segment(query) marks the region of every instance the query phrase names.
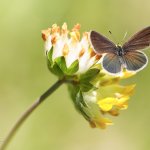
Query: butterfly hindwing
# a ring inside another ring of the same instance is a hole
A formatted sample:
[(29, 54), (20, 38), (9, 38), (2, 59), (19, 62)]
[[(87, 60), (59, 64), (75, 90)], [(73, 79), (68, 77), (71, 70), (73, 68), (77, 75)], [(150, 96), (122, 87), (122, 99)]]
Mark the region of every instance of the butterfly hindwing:
[(108, 72), (112, 74), (117, 74), (121, 72), (122, 71), (121, 67), (121, 63), (118, 56), (117, 55), (112, 53), (110, 53), (106, 54), (103, 58), (102, 65), (104, 69)]
[(124, 43), (122, 47), (124, 51), (128, 52), (127, 51), (141, 50), (147, 48), (149, 45), (150, 47), (150, 26), (148, 27), (147, 27), (138, 32), (131, 37), (128, 41)]
[(139, 71), (145, 67), (146, 67), (148, 60), (147, 56), (143, 53), (138, 51), (131, 51), (133, 52), (128, 52), (123, 56), (123, 60), (125, 64), (127, 70), (130, 71), (137, 71), (135, 72)]
[(94, 49), (97, 54), (110, 53), (114, 53), (116, 49), (116, 45), (111, 41), (104, 36), (95, 31), (91, 31), (90, 34), (90, 39)]

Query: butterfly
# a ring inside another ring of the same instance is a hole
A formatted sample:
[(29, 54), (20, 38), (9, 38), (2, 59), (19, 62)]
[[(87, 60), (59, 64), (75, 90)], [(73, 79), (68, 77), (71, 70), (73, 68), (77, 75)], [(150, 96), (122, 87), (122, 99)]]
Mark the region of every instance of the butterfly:
[(147, 27), (141, 30), (135, 34), (126, 42), (121, 46), (122, 45), (116, 45), (110, 40), (104, 36), (99, 33), (95, 31), (91, 31), (89, 37), (90, 35), (90, 41), (96, 54), (101, 55), (103, 55), (102, 60), (102, 66), (104, 70), (110, 74), (115, 75), (120, 73), (125, 69), (128, 71), (132, 71), (137, 72), (147, 66), (148, 60), (147, 56), (140, 50), (142, 50), (150, 46), (150, 26)]

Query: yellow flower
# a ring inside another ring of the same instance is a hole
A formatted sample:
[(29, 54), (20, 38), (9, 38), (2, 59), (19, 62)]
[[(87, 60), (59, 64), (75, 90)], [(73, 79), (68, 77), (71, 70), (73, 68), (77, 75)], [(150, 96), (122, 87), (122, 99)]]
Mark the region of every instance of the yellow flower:
[(114, 97), (108, 97), (103, 99), (99, 101), (98, 102), (99, 107), (103, 110), (101, 111), (109, 111), (115, 106), (120, 108), (121, 109), (126, 109), (127, 107), (127, 100), (130, 98), (127, 96), (125, 97), (118, 98)]
[[(89, 92), (84, 92), (82, 93), (84, 102), (86, 103), (86, 108), (84, 107), (81, 108), (88, 117), (88, 119), (86, 118), (89, 122), (92, 128), (96, 127), (104, 129), (105, 128), (109, 125), (113, 125), (112, 121), (111, 121), (107, 115), (107, 119), (105, 116), (105, 114), (106, 114), (114, 116), (118, 116), (121, 110), (127, 109), (128, 105), (128, 101), (130, 97), (133, 93), (135, 85), (131, 85), (125, 86), (119, 85), (119, 83), (118, 82), (114, 84), (113, 82), (109, 82), (113, 84), (109, 84), (105, 85), (98, 84), (99, 86), (98, 88), (94, 90), (90, 90)], [(103, 79), (101, 78), (96, 82), (101, 82), (99, 81)], [(111, 78), (110, 79), (111, 81)], [(121, 78), (120, 79), (121, 81)], [(96, 83), (95, 84), (96, 86)]]

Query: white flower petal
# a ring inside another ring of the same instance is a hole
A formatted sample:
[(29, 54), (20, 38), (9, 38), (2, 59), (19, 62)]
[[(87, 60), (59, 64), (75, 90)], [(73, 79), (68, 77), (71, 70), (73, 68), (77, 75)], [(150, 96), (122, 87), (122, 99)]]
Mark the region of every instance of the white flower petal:
[(81, 49), (81, 45), (78, 43), (76, 44), (69, 44), (69, 52), (67, 56), (66, 57), (67, 68), (68, 67), (76, 60), (79, 59), (79, 53)]
[(49, 52), (52, 46), (51, 40), (51, 36), (48, 36), (48, 37), (45, 43), (45, 52)]

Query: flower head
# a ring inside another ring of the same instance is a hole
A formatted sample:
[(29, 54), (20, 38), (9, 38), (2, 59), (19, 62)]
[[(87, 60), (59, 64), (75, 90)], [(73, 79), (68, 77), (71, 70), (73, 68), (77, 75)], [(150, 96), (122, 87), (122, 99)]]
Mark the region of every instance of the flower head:
[(80, 27), (79, 23), (78, 25), (77, 23), (71, 31), (70, 32), (67, 28), (67, 24), (65, 23), (64, 23), (61, 28), (55, 24), (52, 27), (42, 31), (42, 37), (45, 42), (45, 50), (47, 55), (49, 55), (49, 53), (52, 53), (52, 59), (51, 57), (52, 62), (57, 63), (57, 65), (61, 65), (58, 62), (57, 58), (60, 58), (65, 60), (65, 68), (61, 68), (63, 72), (67, 74), (67, 72), (66, 70), (70, 68), (75, 62), (77, 66), (78, 67), (77, 72), (80, 73), (86, 72), (89, 68), (99, 60), (100, 56), (95, 54), (91, 46), (90, 45), (88, 38), (88, 32), (84, 32), (82, 38), (79, 31)]
[(45, 43), (45, 51), (47, 59), (48, 65), (49, 70), (60, 78), (63, 78), (68, 84), (68, 88), (70, 92), (71, 97), (77, 110), (81, 113), (86, 120), (90, 123), (91, 127), (106, 128), (107, 125), (111, 125), (113, 124), (109, 117), (110, 116), (118, 116), (121, 110), (125, 110), (128, 106), (128, 102), (130, 97), (133, 93), (135, 85), (130, 85), (126, 86), (120, 85), (120, 81), (124, 79), (128, 78), (134, 75), (134, 72), (129, 72), (125, 71), (118, 76), (113, 76), (106, 73), (102, 68), (100, 61), (101, 56), (96, 54), (93, 50), (90, 44), (89, 36), (89, 32), (84, 32), (81, 37), (79, 30), (80, 28), (80, 24), (75, 25), (73, 29), (69, 31), (65, 22), (61, 27), (57, 26), (55, 23), (52, 27), (42, 31), (42, 37)]

